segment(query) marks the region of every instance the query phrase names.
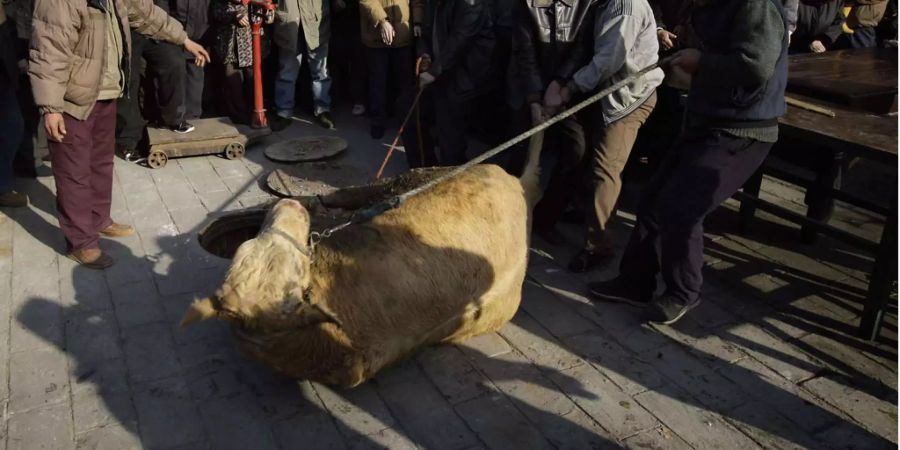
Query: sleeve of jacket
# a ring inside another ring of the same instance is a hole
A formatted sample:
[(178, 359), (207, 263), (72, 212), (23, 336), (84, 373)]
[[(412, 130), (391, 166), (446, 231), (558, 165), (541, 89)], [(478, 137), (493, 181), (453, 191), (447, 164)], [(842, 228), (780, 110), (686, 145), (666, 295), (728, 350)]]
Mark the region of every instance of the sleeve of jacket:
[(792, 33), (796, 30), (798, 18), (799, 0), (783, 0), (783, 4), (785, 12), (785, 16), (788, 26), (788, 32)]
[(736, 13), (730, 37), (729, 48), (725, 53), (704, 52), (700, 59), (699, 66), (693, 77), (692, 84), (711, 86), (745, 86), (763, 83), (773, 75), (777, 61), (781, 54), (786, 32), (783, 19), (776, 6), (765, 0), (745, 0)]
[(454, 13), (457, 15), (446, 41), (440, 43), (440, 55), (433, 64), (429, 72), (436, 77), (440, 76), (442, 72), (452, 69), (463, 59), (472, 40), (479, 32), (487, 15), (487, 8), (485, 0), (458, 0), (454, 6)]
[(361, 19), (368, 27), (375, 28), (381, 22), (388, 18), (387, 14), (381, 3), (381, 0), (360, 0), (359, 5), (360, 7)]
[(511, 66), (512, 70), (510, 76), (515, 79), (515, 84), (524, 87), (529, 103), (539, 102), (543, 93), (544, 87), (538, 66), (536, 50), (534, 40), (534, 34), (530, 15), (521, 2), (517, 2), (513, 15), (513, 24), (514, 22), (511, 50)]
[(570, 50), (566, 58), (556, 70), (555, 75), (556, 79), (568, 80), (572, 78), (575, 72), (580, 69), (591, 60), (595, 45), (594, 41), (596, 24), (595, 23), (596, 17), (600, 16), (601, 9), (595, 8), (591, 14), (596, 15), (594, 20), (588, 18), (576, 37), (576, 41)]
[(170, 16), (163, 10), (155, 5), (152, 0), (126, 0), (128, 5), (128, 18), (131, 28), (141, 34), (145, 35), (154, 39), (166, 41), (178, 45), (183, 45), (187, 37), (186, 33), (182, 26), (177, 20)]
[(593, 50), (593, 55), (587, 64), (579, 69), (572, 77), (575, 84), (580, 92), (589, 92), (620, 70), (625, 63), (629, 49), (633, 48), (640, 31), (640, 26), (636, 17), (629, 15), (620, 15), (610, 18), (599, 9), (596, 14), (596, 19)]
[(649, 3), (654, 16), (654, 19), (657, 25), (657, 28), (667, 29), (663, 19), (662, 9), (660, 4), (660, 0), (650, 0)]
[(42, 113), (53, 112), (62, 112), (64, 108), (64, 101), (69, 75), (70, 64), (73, 59), (73, 52), (78, 40), (79, 13), (69, 0), (36, 0), (33, 16), (28, 71), (36, 104)]
[(843, 32), (843, 28), (845, 17), (842, 8), (837, 8), (834, 19), (821, 35), (817, 36), (817, 39), (822, 40), (825, 45), (831, 45), (840, 37)]

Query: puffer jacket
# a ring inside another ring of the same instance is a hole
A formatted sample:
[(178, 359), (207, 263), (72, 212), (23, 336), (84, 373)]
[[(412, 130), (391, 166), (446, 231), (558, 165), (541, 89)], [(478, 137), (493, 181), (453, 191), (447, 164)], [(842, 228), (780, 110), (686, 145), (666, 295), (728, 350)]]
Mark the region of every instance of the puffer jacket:
[[(361, 22), (360, 20), (362, 42), (366, 47), (375, 48), (399, 48), (408, 46), (413, 43), (413, 33), (412, 29), (415, 24), (422, 25), (425, 14), (425, 0), (360, 0)], [(395, 36), (391, 45), (386, 45), (382, 40), (378, 25), (385, 20), (389, 21), (395, 30)]]
[(28, 69), (36, 104), (42, 113), (53, 112), (64, 112), (80, 120), (86, 119), (96, 103), (99, 94), (101, 77), (105, 66), (107, 25), (104, 10), (107, 1), (114, 1), (126, 46), (122, 61), (127, 90), (131, 44), (130, 29), (155, 39), (167, 41), (182, 46), (187, 37), (181, 25), (162, 10), (154, 5), (152, 0), (35, 0)]

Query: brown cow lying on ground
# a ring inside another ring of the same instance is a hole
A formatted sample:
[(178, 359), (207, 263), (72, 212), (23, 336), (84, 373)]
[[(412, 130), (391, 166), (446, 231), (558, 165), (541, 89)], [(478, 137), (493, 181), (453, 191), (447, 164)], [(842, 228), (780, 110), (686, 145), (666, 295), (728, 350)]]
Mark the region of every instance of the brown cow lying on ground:
[[(243, 243), (237, 251), (222, 288), (215, 297), (199, 300), (189, 308), (181, 325), (213, 317), (231, 322), (242, 348), (249, 354), (289, 376), (349, 387), (357, 386), (382, 369), (426, 345), (442, 342), (455, 342), (499, 329), (513, 317), (520, 303), (527, 262), (531, 209), (539, 198), (538, 163), (541, 136), (532, 139), (526, 173), (518, 180), (496, 165), (479, 165), (408, 200), (405, 204), (362, 225), (351, 226), (322, 241), (311, 253), (308, 244), (311, 219), (308, 210), (296, 200), (281, 200), (270, 211), (258, 237)], [(410, 188), (448, 169), (416, 171), (369, 186), (344, 189), (321, 199), (324, 206), (356, 209)]]

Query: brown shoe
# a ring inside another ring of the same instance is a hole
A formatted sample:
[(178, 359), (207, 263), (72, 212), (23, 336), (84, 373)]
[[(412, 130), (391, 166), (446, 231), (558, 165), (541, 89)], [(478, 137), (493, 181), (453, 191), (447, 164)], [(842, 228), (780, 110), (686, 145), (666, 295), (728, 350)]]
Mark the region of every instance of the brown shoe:
[(88, 249), (76, 250), (67, 255), (67, 257), (77, 262), (83, 266), (90, 269), (101, 270), (107, 269), (114, 264), (114, 260), (106, 254), (102, 253), (99, 248), (90, 248)]
[(129, 225), (119, 224), (114, 222), (110, 225), (99, 232), (102, 235), (107, 237), (116, 238), (127, 237), (133, 235), (135, 231), (133, 227)]
[(0, 194), (0, 207), (14, 207), (12, 208), (24, 207), (28, 205), (28, 199), (27, 195), (19, 193), (12, 191)]

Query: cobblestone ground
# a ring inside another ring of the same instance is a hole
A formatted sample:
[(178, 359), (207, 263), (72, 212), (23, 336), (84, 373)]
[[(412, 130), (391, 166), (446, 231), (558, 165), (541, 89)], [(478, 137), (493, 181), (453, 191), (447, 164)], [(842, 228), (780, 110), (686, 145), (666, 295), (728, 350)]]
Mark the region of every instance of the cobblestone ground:
[[(896, 316), (892, 313), (879, 343), (854, 339), (871, 258), (825, 239), (813, 247), (798, 244), (796, 229), (762, 214), (750, 234), (737, 236), (733, 202), (712, 215), (707, 225), (707, 280), (704, 304), (675, 327), (640, 326), (637, 311), (625, 306), (593, 305), (584, 296), (585, 282), (612, 272), (577, 278), (563, 269), (572, 250), (552, 250), (536, 242), (521, 311), (501, 332), (469, 340), (465, 345), (434, 347), (352, 391), (336, 390), (317, 384), (283, 379), (238, 355), (225, 327), (207, 323), (183, 332), (174, 327), (192, 296), (211, 292), (220, 282), (228, 262), (206, 254), (196, 243), (196, 232), (215, 215), (268, 201), (259, 179), (274, 167), (256, 146), (242, 162), (206, 157), (175, 160), (159, 171), (117, 161), (113, 217), (137, 225), (136, 237), (101, 243), (119, 262), (106, 273), (83, 270), (58, 254), (64, 246), (55, 222), (52, 179), (47, 175), (23, 185), (35, 203), (29, 209), (0, 211), (0, 397), (3, 407), (0, 448), (300, 449), (427, 448), (431, 449), (744, 448), (894, 448), (897, 441), (897, 363)], [(341, 117), (351, 148), (339, 163), (372, 174), (386, 147), (364, 135), (365, 124)], [(766, 196), (799, 209), (803, 193), (767, 180)], [(877, 236), (878, 221), (851, 210), (840, 210), (846, 226)], [(267, 142), (320, 131), (301, 122)], [(634, 217), (622, 213), (616, 231), (623, 242)], [(396, 172), (404, 166), (399, 154), (390, 168)], [(565, 230), (575, 248), (577, 229)]]

